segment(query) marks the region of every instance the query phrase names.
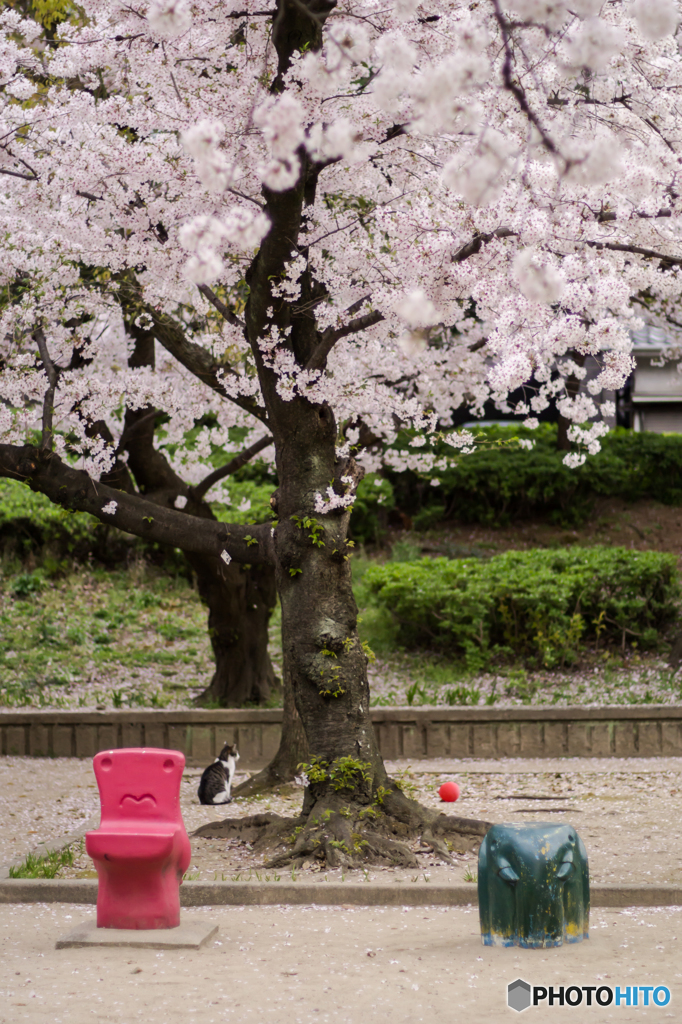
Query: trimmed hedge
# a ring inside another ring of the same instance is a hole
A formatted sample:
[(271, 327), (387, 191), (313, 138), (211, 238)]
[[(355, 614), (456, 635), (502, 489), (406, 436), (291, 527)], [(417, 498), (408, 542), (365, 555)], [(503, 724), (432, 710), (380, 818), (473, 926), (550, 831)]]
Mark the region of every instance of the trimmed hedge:
[(676, 619), (680, 594), (675, 555), (618, 548), (597, 547), (547, 550), (511, 551), (487, 560), (439, 558), (371, 566), (362, 579), (376, 603), (388, 609), (401, 625), (400, 641), (405, 647), (435, 649), (466, 660), (468, 667), (475, 671), (506, 657), (552, 667), (574, 662), (582, 649), (613, 644), (655, 648), (667, 626)]
[[(506, 443), (506, 447), (483, 447), (422, 478), (413, 472), (389, 473), (397, 507), (412, 517), (416, 529), (425, 529), (442, 519), (455, 519), (465, 522), (501, 525), (520, 518), (541, 517), (565, 525), (576, 525), (588, 519), (597, 496), (619, 497), (629, 501), (648, 499), (671, 505), (682, 505), (682, 436), (632, 432), (622, 429), (612, 431), (602, 439), (602, 451), (575, 470), (563, 465), (564, 452), (556, 450), (556, 425), (544, 424), (532, 431), (517, 427), (482, 426), (473, 433), (483, 433), (489, 441)], [(530, 451), (508, 445), (515, 436), (533, 439), (536, 447)], [(442, 444), (435, 449), (437, 455), (452, 458), (453, 450)], [(408, 448), (409, 438), (403, 437), (395, 447)], [(429, 482), (434, 476), (440, 483), (435, 487)]]

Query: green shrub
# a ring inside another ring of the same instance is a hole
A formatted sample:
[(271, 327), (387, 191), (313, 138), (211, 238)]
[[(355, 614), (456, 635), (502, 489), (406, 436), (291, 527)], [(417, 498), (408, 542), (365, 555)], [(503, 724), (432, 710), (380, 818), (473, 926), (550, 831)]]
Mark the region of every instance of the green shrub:
[(388, 514), (395, 506), (393, 488), (389, 480), (374, 473), (368, 473), (360, 482), (357, 489), (350, 522), (350, 533), (353, 539), (365, 543), (377, 543), (385, 535), (388, 519)]
[(32, 491), (26, 484), (10, 479), (0, 479), (0, 538), (14, 538), (25, 550), (52, 543), (69, 550), (81, 543), (92, 544), (92, 531), (99, 527), (97, 520), (85, 513), (69, 513), (43, 495)]
[(14, 586), (15, 596), (24, 597), (39, 590), (46, 579), (63, 575), (69, 569), (69, 558), (84, 562), (91, 557), (106, 565), (119, 564), (137, 553), (142, 553), (151, 561), (171, 566), (176, 557), (166, 548), (134, 538), (110, 525), (101, 523), (88, 513), (70, 512), (53, 503), (44, 495), (34, 492), (24, 483), (0, 477), (0, 552), (12, 558), (24, 559), (30, 554), (39, 556), (40, 568), (16, 580)]
[(643, 648), (655, 647), (667, 625), (675, 620), (680, 592), (674, 555), (651, 552), (638, 552), (620, 548), (593, 547), (550, 550), (510, 551), (487, 560), (427, 558), (411, 562), (392, 562), (368, 568), (362, 580), (377, 604), (391, 613), (400, 624), (400, 641), (405, 647), (439, 650), (464, 659), (470, 669), (476, 672), (497, 658), (520, 658), (550, 667), (575, 661), (581, 648), (610, 644), (635, 644)]
[[(602, 439), (602, 451), (595, 456), (589, 456), (583, 466), (571, 470), (563, 464), (564, 452), (556, 450), (556, 425), (544, 424), (534, 431), (516, 427), (487, 426), (473, 431), (498, 446), (482, 446), (470, 455), (453, 457), (453, 449), (441, 442), (433, 448), (434, 455), (448, 462), (435, 470), (439, 483), (436, 488), (430, 484), (433, 470), (421, 478), (413, 472), (389, 473), (398, 507), (413, 518), (415, 529), (427, 529), (442, 518), (488, 524), (503, 524), (519, 518), (544, 517), (563, 525), (578, 525), (588, 518), (597, 496), (619, 497), (629, 501), (648, 499), (671, 505), (682, 505), (682, 436), (632, 432), (622, 429), (612, 431)], [(514, 437), (531, 438), (536, 444), (530, 452), (511, 443)], [(409, 438), (405, 434), (394, 447), (408, 448)]]

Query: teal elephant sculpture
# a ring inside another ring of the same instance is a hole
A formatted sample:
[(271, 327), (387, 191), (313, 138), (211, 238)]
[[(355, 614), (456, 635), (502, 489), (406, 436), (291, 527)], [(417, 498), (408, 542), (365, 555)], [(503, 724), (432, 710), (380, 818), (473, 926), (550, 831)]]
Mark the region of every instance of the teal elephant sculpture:
[(479, 851), (478, 888), (480, 923), (483, 944), (540, 948), (581, 941), (589, 936), (589, 877), (587, 851), (575, 829), (566, 824), (534, 823), (494, 824), (485, 836)]

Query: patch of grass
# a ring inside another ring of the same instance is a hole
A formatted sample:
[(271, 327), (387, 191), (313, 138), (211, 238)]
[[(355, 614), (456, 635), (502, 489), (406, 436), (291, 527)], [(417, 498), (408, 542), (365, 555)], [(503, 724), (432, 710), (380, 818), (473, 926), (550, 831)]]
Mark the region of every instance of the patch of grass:
[(477, 874), (473, 872), (468, 866), (464, 872), (463, 878), (465, 882), (472, 883), (477, 883)]
[[(185, 578), (144, 563), (136, 563), (123, 570), (77, 567), (47, 580), (39, 569), (27, 574), (15, 561), (5, 559), (0, 565), (0, 707), (66, 707), (83, 698), (82, 707), (98, 699), (114, 706), (165, 706), (171, 698), (160, 691), (160, 668), (178, 671), (174, 693), (177, 701), (181, 679), (187, 684), (187, 673), (207, 683), (214, 669), (207, 628), (207, 613), (198, 595)], [(102, 694), (94, 692), (101, 685)]]
[(27, 855), (23, 863), (17, 866), (10, 866), (9, 873), (9, 878), (54, 878), (62, 867), (72, 867), (74, 862), (74, 853), (70, 846), (64, 849), (50, 852), (46, 857), (39, 857), (31, 853)]

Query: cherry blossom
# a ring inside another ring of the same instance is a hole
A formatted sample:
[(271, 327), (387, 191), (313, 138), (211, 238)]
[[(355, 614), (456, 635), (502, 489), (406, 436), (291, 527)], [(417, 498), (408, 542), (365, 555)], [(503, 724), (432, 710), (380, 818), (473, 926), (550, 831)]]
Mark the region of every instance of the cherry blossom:
[[(267, 438), (268, 373), (276, 377), (271, 394), (330, 407), (338, 427), (337, 448), (372, 472), (381, 466), (380, 442), (393, 443), (400, 426), (447, 431), (459, 406), (476, 418), (490, 399), (504, 412), (510, 390), (528, 385), (525, 415), (535, 417), (553, 403), (584, 432), (571, 435), (580, 452), (597, 450), (600, 433), (583, 433), (612, 415), (610, 392), (622, 386), (632, 369), (630, 332), (646, 320), (678, 332), (682, 227), (679, 199), (679, 6), (672, 0), (575, 0), (450, 1), (431, 11), (411, 0), (355, 5), (343, 0), (322, 17), (314, 40), (282, 58), (273, 39), (273, 16), (253, 0), (158, 0), (140, 9), (105, 0), (83, 0), (83, 17), (64, 20), (50, 42), (39, 23), (5, 10), (0, 57), (4, 130), (0, 151), (2, 280), (3, 373), (0, 382), (2, 442), (21, 444), (37, 429), (47, 390), (52, 396), (54, 446), (96, 477), (109, 468), (123, 428), (116, 409), (155, 407), (168, 417), (160, 443), (191, 484), (200, 481), (216, 445), (231, 455), (230, 431), (239, 427), (244, 446)], [(264, 248), (281, 250), (281, 270), (270, 279), (263, 315), (252, 316), (251, 275)], [(156, 369), (128, 367), (132, 328), (155, 335)], [(303, 309), (321, 349), (314, 356), (297, 351), (291, 324)], [(337, 484), (310, 499), (329, 514), (351, 503)], [(385, 458), (433, 471), (428, 447)], [(276, 211), (299, 189), (301, 213), (285, 228)], [(586, 355), (601, 367), (575, 397), (565, 382), (583, 377)], [(58, 377), (54, 385), (35, 338), (39, 328)], [(104, 419), (111, 439), (93, 439), (89, 424)], [(186, 435), (209, 411), (216, 426)], [(171, 322), (184, 339), (174, 343), (163, 325)]]

